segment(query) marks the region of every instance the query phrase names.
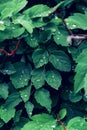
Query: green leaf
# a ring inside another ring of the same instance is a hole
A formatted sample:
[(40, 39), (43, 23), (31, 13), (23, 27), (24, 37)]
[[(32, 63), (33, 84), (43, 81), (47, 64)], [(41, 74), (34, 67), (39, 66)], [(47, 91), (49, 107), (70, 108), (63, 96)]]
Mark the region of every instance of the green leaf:
[(13, 24), (9, 26), (3, 31), (0, 31), (0, 41), (7, 40), (5, 39), (10, 39), (18, 37), (24, 33), (25, 29), (24, 28), (19, 26), (20, 25), (13, 25)]
[(1, 84), (0, 85), (0, 96), (5, 99), (7, 98), (9, 93), (8, 88), (8, 84), (4, 83), (3, 83)]
[(57, 126), (54, 130), (63, 130), (65, 129), (61, 126)]
[(20, 96), (18, 92), (15, 92), (9, 95), (9, 96), (3, 105), (5, 107), (3, 108), (12, 109), (15, 107), (22, 101)]
[(70, 91), (69, 95), (69, 99), (70, 101), (75, 103), (78, 102), (82, 99), (82, 95), (78, 93), (76, 95), (74, 92)]
[(31, 66), (30, 65), (26, 65), (22, 62), (18, 62), (14, 64), (14, 65), (16, 72), (16, 73), (10, 76), (10, 78), (12, 82), (12, 83), (16, 89), (19, 88), (23, 88), (23, 87), (28, 85), (28, 82), (30, 78), (31, 68)]
[(12, 109), (8, 108), (10, 109), (6, 108), (5, 109), (2, 105), (0, 108), (0, 118), (6, 123), (12, 119), (14, 117), (15, 113), (15, 109), (14, 108)]
[(12, 64), (9, 62), (8, 62), (3, 69), (0, 70), (1, 73), (5, 75), (7, 74), (10, 75), (15, 73), (16, 71), (13, 65), (14, 64)]
[[(36, 18), (36, 17), (46, 17), (48, 10), (50, 10), (50, 8), (47, 5), (39, 4), (39, 5), (32, 6), (32, 7), (24, 11), (24, 14), (28, 14), (30, 18), (31, 17), (31, 18)], [(45, 11), (46, 13), (44, 13)], [(44, 14), (43, 13), (44, 13)]]
[(79, 28), (85, 30), (87, 30), (87, 11), (85, 11), (85, 14), (78, 13), (74, 13), (74, 15), (70, 16), (67, 18), (65, 20), (67, 24), (67, 25), (70, 29), (74, 29)]
[(44, 22), (43, 18), (41, 17), (37, 18), (34, 18), (32, 21), (32, 23), (35, 29), (35, 27), (38, 27), (36, 28), (41, 27), (47, 24), (47, 22)]
[(54, 52), (54, 53), (50, 55), (49, 59), (50, 63), (52, 63), (53, 66), (57, 69), (61, 71), (64, 71), (69, 72), (71, 69), (71, 64), (70, 60), (68, 56), (65, 52), (61, 51), (58, 51)]
[[(41, 31), (39, 37), (39, 42), (45, 43), (52, 38), (51, 37), (52, 34), (50, 30), (45, 30), (47, 31)], [(43, 27), (42, 29), (44, 29)]]
[(20, 117), (22, 112), (22, 110), (18, 110), (18, 112), (17, 110), (13, 119), (14, 123), (18, 123), (20, 121)]
[[(21, 0), (23, 1), (19, 0), (13, 0), (15, 5), (14, 8), (14, 14), (18, 13), (20, 11), (25, 7), (28, 2), (27, 0)], [(16, 9), (15, 7), (16, 5)]]
[(45, 81), (45, 70), (41, 68), (39, 69), (37, 69), (33, 70), (31, 74), (32, 74), (31, 80), (35, 88), (38, 89), (42, 87), (44, 85)]
[(59, 4), (52, 8), (51, 8), (46, 5), (40, 4), (33, 6), (25, 11), (24, 10), (24, 14), (28, 14), (29, 16), (29, 17), (33, 18), (42, 17), (46, 17), (53, 13), (55, 11), (60, 7), (63, 2), (60, 2)]
[(3, 120), (0, 119), (0, 128), (5, 124)]
[(46, 74), (46, 82), (53, 88), (57, 90), (58, 90), (59, 86), (60, 88), (62, 78), (61, 77), (61, 76), (59, 72), (55, 70), (49, 70), (51, 71), (47, 71)]
[(44, 31), (44, 30), (48, 32), (51, 32), (53, 35), (56, 31), (57, 27), (55, 23), (51, 20), (48, 24), (47, 22), (47, 26), (46, 24), (43, 28), (42, 26), (42, 31)]
[(4, 21), (0, 21), (0, 25), (0, 31), (4, 31), (5, 30), (5, 26), (6, 25), (2, 24), (1, 23), (2, 22)]
[(1, 10), (2, 8), (1, 15), (2, 19), (4, 19), (8, 17), (12, 17), (12, 15), (17, 13), (23, 8), (26, 6), (27, 2), (26, 0), (21, 0), (23, 1), (19, 0), (13, 0), (11, 1), (7, 1), (4, 3), (0, 5)]
[[(55, 15), (54, 19), (53, 17), (51, 21), (51, 22), (55, 24), (56, 25), (57, 25), (61, 23), (62, 21), (60, 17), (59, 19), (59, 17)], [(56, 27), (57, 27), (58, 26), (56, 26)]]
[(26, 102), (25, 104), (25, 108), (27, 113), (29, 117), (30, 118), (31, 118), (32, 112), (34, 108), (34, 105), (30, 102)]
[(24, 127), (23, 126), (31, 120), (27, 119), (29, 118), (21, 117), (19, 122), (12, 128), (15, 130), (22, 130), (20, 129)]
[(32, 117), (33, 121), (31, 121), (25, 124), (23, 128), (20, 130), (30, 130), (28, 129), (35, 130), (54, 130), (54, 129), (56, 126), (56, 121), (51, 115), (45, 114), (44, 113), (42, 114), (35, 115)]
[(63, 29), (58, 29), (54, 35), (54, 41), (55, 41), (57, 45), (65, 46), (66, 47), (70, 45), (67, 43), (67, 38), (69, 34), (68, 33), (68, 32)]
[(84, 49), (77, 58), (76, 61), (78, 63), (75, 69), (76, 74), (74, 78), (75, 81), (74, 86), (74, 92), (76, 93), (82, 89), (83, 87), (85, 91), (85, 95), (87, 95), (87, 79), (86, 81), (87, 77), (87, 61), (86, 63), (87, 59), (87, 49)]
[(68, 111), (64, 108), (60, 110), (58, 115), (60, 119), (62, 119), (66, 116), (67, 112)]
[(48, 111), (49, 113), (51, 111), (51, 107), (52, 101), (51, 100), (49, 91), (43, 88), (41, 89), (36, 91), (34, 96), (37, 102), (38, 103), (42, 106), (46, 108)]
[(31, 19), (28, 17), (23, 15), (18, 17), (14, 20), (13, 19), (13, 23), (16, 24), (20, 24), (31, 34), (33, 31), (33, 27)]
[(86, 130), (87, 128), (87, 123), (84, 118), (80, 117), (76, 117), (74, 118), (73, 118), (69, 121), (67, 126), (67, 130), (78, 130), (76, 129), (81, 130)]
[(27, 102), (29, 100), (31, 91), (31, 85), (27, 86), (29, 87), (26, 87), (19, 91), (21, 97), (24, 102)]
[(28, 45), (33, 48), (37, 47), (39, 44), (38, 43), (38, 39), (39, 35), (37, 31), (32, 32), (34, 33), (28, 35), (25, 39)]
[(39, 48), (37, 49), (33, 52), (32, 57), (34, 64), (36, 68), (39, 68), (48, 63), (48, 56), (49, 56), (48, 52), (44, 49)]

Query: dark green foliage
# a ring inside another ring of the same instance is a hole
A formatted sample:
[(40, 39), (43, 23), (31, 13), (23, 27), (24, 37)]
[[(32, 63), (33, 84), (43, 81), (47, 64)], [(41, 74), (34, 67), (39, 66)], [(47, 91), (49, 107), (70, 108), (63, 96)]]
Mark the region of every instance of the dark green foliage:
[(41, 0), (37, 1), (33, 0), (16, 0), (4, 0), (0, 2), (0, 129), (15, 130), (86, 130), (87, 128), (86, 115), (87, 117), (87, 53), (87, 7), (87, 1), (75, 0)]

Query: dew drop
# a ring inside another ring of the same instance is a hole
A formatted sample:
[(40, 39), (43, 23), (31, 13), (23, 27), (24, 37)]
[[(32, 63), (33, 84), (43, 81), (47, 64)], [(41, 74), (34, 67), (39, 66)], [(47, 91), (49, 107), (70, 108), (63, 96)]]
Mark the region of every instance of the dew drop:
[(42, 27), (41, 30), (44, 30), (44, 27)]
[(24, 74), (24, 70), (22, 70), (22, 74)]
[(83, 123), (81, 123), (80, 126), (83, 126)]
[(52, 75), (52, 78), (54, 78), (54, 75)]
[(59, 63), (59, 59), (55, 59), (58, 61)]
[(69, 24), (70, 23), (66, 23), (68, 27)]
[(40, 62), (43, 63), (43, 60), (41, 58)]
[(85, 95), (85, 98), (87, 98), (87, 95)]
[(54, 125), (50, 127), (54, 128), (57, 126)]
[(58, 19), (57, 15), (56, 17), (55, 15), (55, 19)]
[(76, 28), (76, 25), (74, 24), (71, 26), (74, 28)]
[(71, 93), (72, 93), (71, 89), (70, 92)]
[(16, 27), (12, 27), (13, 31), (15, 28)]
[(35, 80), (38, 82), (40, 82), (40, 79), (37, 79), (39, 80)]
[(46, 59), (45, 55), (44, 57), (43, 55), (43, 59)]
[(58, 34), (61, 34), (59, 31)]
[(4, 22), (2, 21), (0, 21), (0, 24), (4, 24)]
[(25, 83), (27, 80), (28, 79), (24, 79)]
[(58, 36), (57, 40), (61, 39), (59, 38)]
[(24, 97), (27, 97), (27, 95), (24, 95)]
[(30, 115), (32, 115), (32, 112), (29, 112)]
[(40, 127), (43, 127), (43, 125), (40, 125)]

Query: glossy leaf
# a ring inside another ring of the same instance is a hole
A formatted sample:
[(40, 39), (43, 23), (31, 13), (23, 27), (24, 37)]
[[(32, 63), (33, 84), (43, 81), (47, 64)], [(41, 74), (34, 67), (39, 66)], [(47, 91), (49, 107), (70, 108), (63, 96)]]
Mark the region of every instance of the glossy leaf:
[(62, 119), (66, 116), (67, 112), (68, 111), (64, 108), (60, 110), (58, 116), (59, 114), (59, 118)]
[(3, 108), (13, 109), (15, 107), (22, 101), (20, 96), (18, 92), (15, 92), (9, 95), (9, 96), (3, 105), (5, 107)]
[(22, 62), (18, 62), (14, 64), (15, 70), (16, 68), (16, 73), (10, 76), (10, 78), (12, 82), (12, 84), (13, 84), (15, 88), (22, 88), (27, 85), (28, 85), (28, 81), (30, 80), (31, 66), (30, 65), (26, 65)]
[(87, 62), (86, 64), (87, 56), (87, 49), (84, 49), (77, 58), (76, 61), (78, 63), (75, 69), (76, 74), (74, 78), (75, 79), (74, 88), (74, 92), (76, 93), (82, 89), (83, 87), (85, 91), (85, 96), (87, 93), (87, 79), (86, 81), (87, 77)]
[(28, 45), (33, 48), (37, 47), (39, 44), (38, 43), (38, 39), (39, 35), (37, 31), (32, 32), (34, 33), (28, 35), (25, 39)]
[(87, 123), (84, 118), (80, 117), (76, 117), (74, 118), (73, 118), (69, 121), (67, 126), (67, 130), (74, 130), (72, 129), (77, 130), (77, 129), (80, 130), (86, 130), (87, 126)]
[(8, 62), (4, 68), (0, 70), (1, 73), (5, 75), (7, 74), (10, 75), (15, 73), (16, 71), (13, 65), (9, 62), (9, 64)]
[(15, 109), (14, 108), (12, 109), (9, 108), (8, 110), (8, 108), (0, 107), (0, 118), (6, 123), (12, 119), (14, 117), (15, 113)]
[(65, 129), (61, 126), (57, 126), (54, 130), (63, 130)]
[[(5, 28), (4, 24), (2, 24), (0, 23), (0, 32), (1, 31), (5, 30)], [(3, 21), (0, 21), (1, 22)]]
[(20, 25), (11, 25), (11, 26), (6, 28), (4, 31), (0, 31), (0, 41), (7, 40), (5, 39), (10, 39), (18, 37), (24, 33), (25, 29), (24, 28), (19, 26)]
[(38, 89), (42, 87), (44, 85), (45, 81), (45, 70), (43, 69), (37, 69), (33, 70), (31, 74), (32, 74), (31, 80), (35, 88)]
[(30, 119), (34, 108), (34, 105), (30, 102), (26, 102), (25, 104), (25, 108), (27, 113), (29, 117)]
[(18, 17), (14, 20), (13, 21), (14, 24), (19, 24), (23, 26), (29, 33), (32, 33), (33, 31), (33, 27), (32, 22), (30, 18), (26, 16), (20, 16)]
[(1, 84), (0, 85), (0, 96), (5, 99), (8, 97), (9, 92), (8, 87), (9, 89), (8, 85), (9, 84), (3, 83)]
[(1, 13), (1, 17), (4, 19), (8, 17), (12, 17), (12, 15), (17, 13), (23, 8), (26, 6), (27, 2), (26, 0), (21, 0), (23, 1), (19, 0), (13, 0), (11, 1), (7, 1), (4, 3), (0, 5), (1, 10), (2, 9)]
[(24, 10), (24, 14), (28, 14), (29, 16), (29, 17), (33, 18), (42, 17), (47, 17), (48, 16), (60, 7), (60, 5), (64, 2), (60, 2), (59, 4), (52, 8), (51, 8), (46, 5), (40, 4), (33, 6), (25, 11)]
[(62, 78), (61, 77), (60, 73), (58, 71), (54, 70), (49, 70), (51, 71), (47, 71), (46, 74), (46, 81), (52, 88), (57, 89), (60, 87)]
[(70, 16), (66, 19), (65, 20), (67, 24), (67, 25), (70, 29), (74, 29), (79, 28), (85, 30), (87, 30), (87, 25), (86, 27), (87, 23), (86, 25), (87, 21), (87, 18), (86, 20), (87, 15), (87, 11), (85, 11), (85, 14), (78, 13), (74, 13), (74, 15)]
[(68, 72), (71, 70), (71, 64), (70, 60), (68, 56), (65, 52), (61, 51), (56, 51), (58, 52), (54, 52), (54, 53), (50, 55), (49, 59), (50, 63), (52, 63), (53, 66), (57, 69), (61, 71), (65, 71)]
[(22, 113), (22, 110), (18, 110), (18, 112), (17, 110), (13, 119), (14, 123), (18, 123), (20, 121), (20, 117)]
[(5, 122), (0, 119), (0, 128), (4, 126), (5, 123), (3, 123)]
[(19, 91), (21, 97), (24, 102), (27, 102), (29, 100), (31, 91), (31, 85), (28, 86)]
[(70, 101), (76, 103), (74, 102), (78, 102), (82, 99), (82, 95), (78, 93), (76, 95), (74, 92), (70, 91), (69, 95), (69, 99)]
[(67, 31), (62, 29), (58, 29), (54, 35), (54, 41), (55, 41), (57, 45), (65, 46), (65, 47), (69, 46), (68, 41), (67, 43), (68, 32)]
[(36, 68), (39, 68), (48, 63), (48, 56), (49, 56), (47, 51), (44, 49), (39, 48), (37, 49), (33, 52), (32, 57), (34, 64)]
[(56, 126), (56, 120), (50, 115), (46, 114), (42, 113), (44, 114), (39, 114), (35, 115), (32, 117), (33, 121), (31, 121), (24, 125), (24, 127), (20, 130), (27, 130), (31, 129), (36, 130), (54, 130), (54, 129)]
[(37, 102), (38, 103), (42, 106), (46, 108), (48, 111), (49, 113), (51, 111), (51, 107), (52, 101), (51, 100), (49, 91), (43, 88), (41, 89), (36, 91), (34, 96)]
[(44, 21), (42, 17), (38, 17), (40, 18), (34, 18), (32, 21), (32, 23), (35, 29), (35, 26), (37, 28), (38, 27), (42, 27), (46, 25), (48, 23), (44, 22)]
[(39, 41), (40, 42), (46, 43), (49, 39), (50, 40), (52, 33), (50, 30), (46, 30), (46, 32), (43, 27), (42, 29), (45, 31), (42, 31), (40, 32)]

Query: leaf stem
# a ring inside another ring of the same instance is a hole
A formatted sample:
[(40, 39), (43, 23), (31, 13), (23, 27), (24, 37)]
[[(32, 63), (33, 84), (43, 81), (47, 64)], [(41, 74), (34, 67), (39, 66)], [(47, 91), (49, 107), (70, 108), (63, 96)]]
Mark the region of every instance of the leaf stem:
[(63, 128), (65, 130), (66, 130), (66, 127), (65, 126), (59, 117), (57, 113), (57, 120)]

